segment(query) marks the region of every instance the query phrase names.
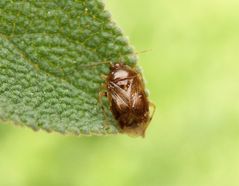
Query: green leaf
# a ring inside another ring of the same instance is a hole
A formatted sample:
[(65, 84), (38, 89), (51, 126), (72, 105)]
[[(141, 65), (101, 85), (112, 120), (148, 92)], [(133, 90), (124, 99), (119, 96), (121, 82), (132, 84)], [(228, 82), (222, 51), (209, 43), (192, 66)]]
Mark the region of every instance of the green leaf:
[[(101, 85), (104, 81), (101, 76), (109, 74), (109, 64), (104, 64), (88, 67), (85, 65), (107, 61), (115, 63), (120, 61), (132, 66), (136, 61), (136, 57), (133, 50), (129, 45), (127, 39), (123, 36), (122, 32), (111, 19), (109, 12), (104, 9), (104, 4), (98, 0), (59, 0), (41, 1), (33, 0), (29, 1), (11, 0), (0, 0), (0, 120), (3, 124), (11, 122), (30, 127), (34, 129), (43, 129), (49, 131), (56, 131), (62, 133), (85, 134), (91, 134), (98, 135), (119, 133), (117, 122), (114, 119), (109, 109), (107, 109), (107, 118), (109, 125), (106, 125), (106, 120), (98, 100), (98, 94), (101, 90)], [(105, 100), (105, 107), (109, 108), (107, 101)]]

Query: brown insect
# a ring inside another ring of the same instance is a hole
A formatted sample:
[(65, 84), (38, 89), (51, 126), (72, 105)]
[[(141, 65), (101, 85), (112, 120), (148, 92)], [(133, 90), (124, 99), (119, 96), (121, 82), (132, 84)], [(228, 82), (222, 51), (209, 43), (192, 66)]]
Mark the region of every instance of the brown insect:
[[(110, 74), (106, 77), (106, 81), (104, 85), (107, 91), (99, 93), (99, 98), (100, 104), (102, 101), (102, 96), (107, 96), (110, 103), (110, 108), (115, 118), (118, 122), (122, 132), (132, 136), (140, 136), (145, 137), (145, 132), (152, 118), (153, 114), (155, 110), (155, 106), (149, 101), (145, 92), (145, 88), (141, 74), (135, 69), (121, 63), (117, 63), (115, 64), (111, 64), (110, 69)], [(149, 106), (153, 106), (153, 110), (152, 114), (150, 114)], [(104, 112), (103, 105), (102, 107)]]

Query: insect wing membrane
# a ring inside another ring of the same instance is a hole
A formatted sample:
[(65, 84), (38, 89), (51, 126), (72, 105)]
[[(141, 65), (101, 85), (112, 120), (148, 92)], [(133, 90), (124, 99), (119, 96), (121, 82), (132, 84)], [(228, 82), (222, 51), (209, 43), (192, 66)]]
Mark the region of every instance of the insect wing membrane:
[(117, 109), (120, 109), (118, 110), (123, 111), (127, 109), (128, 111), (129, 104), (129, 100), (127, 99), (128, 95), (127, 97), (127, 92), (126, 92), (116, 84), (112, 82), (110, 82), (110, 86), (111, 94), (113, 102), (117, 105)]

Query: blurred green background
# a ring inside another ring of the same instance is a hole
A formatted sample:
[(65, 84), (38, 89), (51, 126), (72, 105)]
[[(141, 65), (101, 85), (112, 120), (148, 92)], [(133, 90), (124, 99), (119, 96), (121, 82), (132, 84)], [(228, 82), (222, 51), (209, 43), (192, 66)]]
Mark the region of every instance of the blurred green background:
[(59, 185), (82, 186), (89, 185), (106, 186), (110, 185), (119, 186), (177, 186), (182, 185), (195, 186), (210, 186), (239, 185), (239, 45), (239, 0), (168, 0), (106, 0), (107, 7), (112, 13), (113, 18), (129, 37), (137, 51), (152, 49), (152, 51), (140, 55), (139, 63), (143, 68), (151, 98), (157, 106), (157, 111), (149, 128), (145, 139), (131, 138), (125, 135), (102, 137), (86, 137), (64, 136), (55, 133), (49, 134), (45, 132), (34, 132), (30, 129), (17, 127), (10, 125), (0, 125), (0, 186), (10, 185), (23, 186)]

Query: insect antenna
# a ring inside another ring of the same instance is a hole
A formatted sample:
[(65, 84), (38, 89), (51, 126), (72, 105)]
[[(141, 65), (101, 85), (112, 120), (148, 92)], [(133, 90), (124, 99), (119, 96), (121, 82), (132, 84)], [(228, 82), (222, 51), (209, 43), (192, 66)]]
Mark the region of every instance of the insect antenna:
[[(104, 64), (107, 64), (112, 65), (113, 62), (111, 61), (101, 61), (97, 62), (92, 62), (89, 64), (87, 64), (79, 65), (78, 68), (84, 67), (82, 68), (87, 67), (92, 67)], [(153, 51), (150, 49), (146, 50), (144, 50), (130, 54), (133, 55), (131, 54), (137, 55), (149, 52), (149, 51)], [(121, 61), (123, 60), (118, 60)]]
[(145, 53), (152, 51), (152, 49), (146, 49), (148, 50), (144, 50), (137, 52), (133, 53), (137, 55)]
[(113, 62), (107, 61), (103, 61), (101, 62), (93, 62), (89, 64), (85, 64), (79, 66), (81, 67), (91, 67), (104, 64), (110, 64)]
[(113, 63), (109, 61), (103, 61), (99, 62), (92, 62), (88, 64), (83, 64), (76, 67), (80, 69), (83, 68), (87, 68), (94, 67), (100, 65), (107, 64), (111, 65)]

